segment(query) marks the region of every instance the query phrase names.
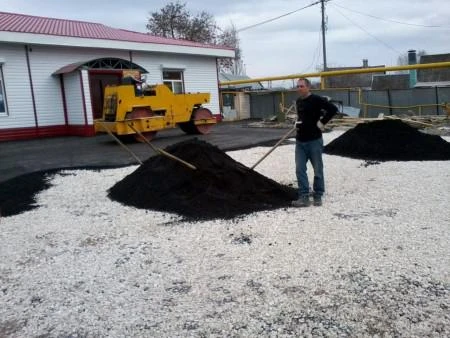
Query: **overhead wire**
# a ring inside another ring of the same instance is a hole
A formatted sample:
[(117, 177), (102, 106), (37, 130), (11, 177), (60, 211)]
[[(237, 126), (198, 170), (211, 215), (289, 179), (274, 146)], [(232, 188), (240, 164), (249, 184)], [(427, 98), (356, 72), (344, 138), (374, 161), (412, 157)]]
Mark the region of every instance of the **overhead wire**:
[(369, 32), (365, 29), (352, 20), (340, 11), (339, 9), (335, 8), (336, 11), (346, 19), (354, 25), (373, 38), (382, 44), (389, 49), (397, 53), (397, 54), (401, 54), (401, 52), (397, 50), (393, 47), (380, 39), (374, 35)]
[[(244, 27), (236, 30), (238, 33), (255, 27), (271, 22), (303, 10), (321, 3), (321, 0), (319, 0), (310, 4), (298, 9), (289, 12), (270, 19), (265, 20), (261, 22)], [(330, 0), (325, 0), (325, 2), (328, 2), (332, 0)]]
[(309, 70), (312, 66), (316, 64), (321, 54), (320, 52), (321, 40), (321, 29), (319, 29), (318, 33), (318, 41), (316, 47), (314, 51), (313, 57), (311, 63), (300, 72), (300, 74), (304, 73)]
[[(258, 23), (247, 26), (236, 30), (238, 33), (267, 23), (275, 21), (279, 19), (295, 13), (321, 3), (323, 1), (319, 0), (303, 7), (286, 13), (273, 18), (262, 21)], [(304, 72), (310, 68), (317, 62), (318, 58), (320, 55), (320, 30), (319, 32), (319, 39), (313, 55), (312, 62), (307, 66), (303, 72)], [(327, 3), (333, 0), (325, 0)]]
[[(413, 26), (423, 27), (428, 28), (448, 28), (443, 26), (433, 25), (426, 25), (403, 22), (395, 20), (389, 19), (384, 18), (354, 10), (338, 4), (334, 3), (332, 5), (338, 13), (351, 23), (389, 49), (396, 53), (401, 54), (401, 52), (397, 50), (393, 47), (377, 37), (358, 24), (343, 13), (336, 7), (341, 8), (345, 10), (377, 19), (398, 24)], [(236, 30), (237, 33), (269, 23), (303, 10), (321, 3), (321, 0), (318, 0), (303, 7), (286, 13), (254, 24), (237, 29)], [(316, 60), (317, 59), (316, 54), (317, 56), (318, 47), (316, 47), (313, 57), (312, 62), (306, 69), (309, 69)], [(327, 3), (333, 0), (325, 0), (326, 4)]]
[(446, 27), (437, 25), (427, 25), (411, 23), (394, 20), (376, 16), (374, 15), (362, 12), (339, 5), (336, 3), (331, 4), (336, 7), (339, 7), (348, 11), (380, 20), (381, 20), (398, 24), (405, 25), (420, 27), (431, 28), (443, 28), (450, 29), (450, 27)]

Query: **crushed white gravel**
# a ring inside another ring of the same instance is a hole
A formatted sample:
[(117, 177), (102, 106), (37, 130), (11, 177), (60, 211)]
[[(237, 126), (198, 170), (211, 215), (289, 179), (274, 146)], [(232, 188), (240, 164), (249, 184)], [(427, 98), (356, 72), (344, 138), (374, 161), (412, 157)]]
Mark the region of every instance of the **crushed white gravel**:
[[(136, 166), (98, 171), (88, 170), (63, 171), (51, 178), (52, 187), (38, 195), (39, 208), (19, 215), (0, 219), (0, 337), (216, 337), (351, 336), (450, 337), (450, 161), (383, 162), (372, 166), (361, 160), (324, 155), (327, 194), (322, 207), (288, 208), (251, 214), (231, 221), (218, 220), (193, 223), (184, 222), (176, 215), (127, 207), (107, 199), (107, 189), (134, 170)], [(294, 165), (294, 144), (279, 147), (255, 169), (280, 183), (296, 185)], [(252, 166), (269, 148), (260, 147), (227, 153), (245, 165)], [(342, 130), (324, 134), (325, 143), (340, 135)]]

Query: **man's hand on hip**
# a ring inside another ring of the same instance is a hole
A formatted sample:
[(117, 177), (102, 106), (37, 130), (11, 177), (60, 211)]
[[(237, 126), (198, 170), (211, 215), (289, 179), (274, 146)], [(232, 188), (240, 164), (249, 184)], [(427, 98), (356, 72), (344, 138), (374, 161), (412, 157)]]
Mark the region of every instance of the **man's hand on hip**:
[(325, 127), (323, 123), (319, 120), (317, 123), (317, 127), (322, 131), (324, 131)]

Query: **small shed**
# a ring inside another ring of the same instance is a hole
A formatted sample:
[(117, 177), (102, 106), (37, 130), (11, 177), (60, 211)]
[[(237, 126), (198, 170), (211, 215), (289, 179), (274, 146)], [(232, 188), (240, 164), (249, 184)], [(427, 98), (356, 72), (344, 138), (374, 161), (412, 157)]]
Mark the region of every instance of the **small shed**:
[[(241, 120), (250, 118), (250, 97), (247, 91), (259, 91), (264, 89), (263, 85), (259, 82), (229, 85), (221, 84), (220, 89), (222, 97), (223, 119), (226, 121)], [(219, 78), (220, 82), (243, 80), (247, 80), (251, 78), (246, 75), (239, 75), (224, 73), (220, 73)]]

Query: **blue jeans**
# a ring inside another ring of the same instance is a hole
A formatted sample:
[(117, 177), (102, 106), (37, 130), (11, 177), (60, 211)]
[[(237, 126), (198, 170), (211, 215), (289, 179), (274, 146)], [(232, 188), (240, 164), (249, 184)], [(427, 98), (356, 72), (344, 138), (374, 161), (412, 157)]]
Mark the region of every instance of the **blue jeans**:
[(309, 195), (309, 183), (307, 173), (307, 163), (310, 159), (314, 172), (313, 191), (314, 196), (320, 197), (324, 194), (325, 190), (322, 155), (323, 149), (323, 137), (315, 140), (304, 142), (296, 141), (295, 155), (296, 173), (299, 191), (299, 197), (304, 197)]

